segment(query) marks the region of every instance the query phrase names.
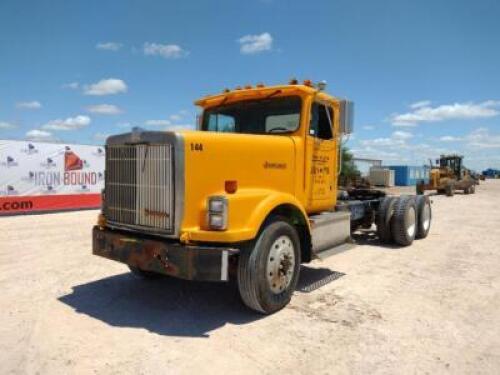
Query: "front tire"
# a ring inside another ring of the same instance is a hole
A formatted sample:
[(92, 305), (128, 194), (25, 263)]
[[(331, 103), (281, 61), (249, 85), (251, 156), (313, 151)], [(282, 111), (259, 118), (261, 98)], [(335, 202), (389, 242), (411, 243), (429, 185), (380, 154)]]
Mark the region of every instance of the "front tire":
[(285, 307), (290, 301), (298, 281), (300, 266), (300, 241), (296, 229), (284, 219), (278, 218), (268, 224), (260, 233), (256, 240), (241, 249), (238, 264), (238, 286), (241, 298), (245, 305), (258, 312), (265, 314), (271, 314)]

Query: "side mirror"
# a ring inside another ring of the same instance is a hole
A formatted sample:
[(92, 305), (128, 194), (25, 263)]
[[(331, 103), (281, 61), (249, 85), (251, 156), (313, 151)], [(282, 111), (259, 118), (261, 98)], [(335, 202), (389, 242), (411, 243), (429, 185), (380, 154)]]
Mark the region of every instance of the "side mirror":
[(340, 100), (340, 134), (350, 134), (353, 132), (354, 122), (354, 103), (348, 100)]

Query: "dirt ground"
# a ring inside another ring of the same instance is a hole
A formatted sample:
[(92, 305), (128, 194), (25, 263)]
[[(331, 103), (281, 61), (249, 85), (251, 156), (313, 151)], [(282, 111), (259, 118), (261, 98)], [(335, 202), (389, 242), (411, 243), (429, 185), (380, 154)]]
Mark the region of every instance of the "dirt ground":
[(345, 373), (398, 373), (500, 374), (500, 181), (489, 180), (479, 185), (475, 195), (432, 196), (434, 219), (429, 237), (408, 248), (382, 247), (367, 233), (358, 238), (361, 244), (352, 250), (303, 267), (300, 284), (290, 306), (275, 315), (264, 317), (248, 311), (240, 302), (234, 285), (184, 282), (167, 278), (155, 281), (140, 281), (131, 276), (124, 265), (91, 255), (91, 229), (98, 211), (92, 211), (0, 218), (0, 373), (5, 374), (117, 374), (288, 373), (340, 374)]

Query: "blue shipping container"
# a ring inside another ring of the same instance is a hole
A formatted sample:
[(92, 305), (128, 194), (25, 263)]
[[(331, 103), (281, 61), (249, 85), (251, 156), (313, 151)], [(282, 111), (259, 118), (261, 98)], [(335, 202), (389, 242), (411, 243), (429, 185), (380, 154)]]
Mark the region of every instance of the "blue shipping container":
[(410, 186), (415, 185), (419, 182), (423, 180), (426, 185), (429, 181), (429, 176), (430, 168), (427, 166), (410, 166), (405, 165), (401, 166), (388, 166), (388, 168), (395, 171), (395, 186)]

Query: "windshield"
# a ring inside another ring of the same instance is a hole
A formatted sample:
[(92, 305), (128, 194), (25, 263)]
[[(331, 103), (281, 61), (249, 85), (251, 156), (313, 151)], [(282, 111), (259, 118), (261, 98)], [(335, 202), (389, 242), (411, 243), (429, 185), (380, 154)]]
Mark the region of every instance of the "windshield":
[(209, 109), (204, 112), (202, 130), (208, 131), (238, 133), (253, 134), (268, 134), (289, 133), (298, 129), (300, 121), (301, 103), (300, 97), (294, 96), (288, 97), (274, 98), (246, 101), (242, 101)]

